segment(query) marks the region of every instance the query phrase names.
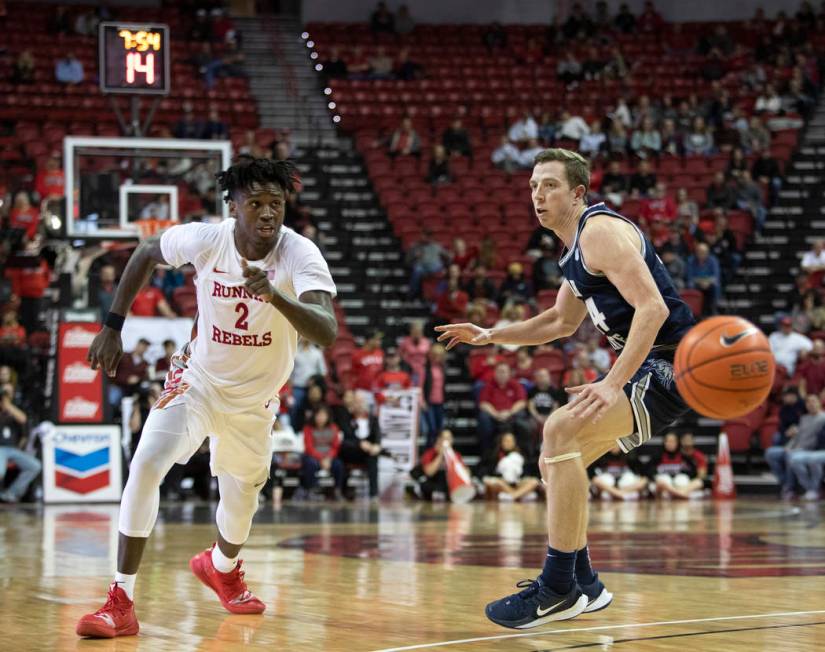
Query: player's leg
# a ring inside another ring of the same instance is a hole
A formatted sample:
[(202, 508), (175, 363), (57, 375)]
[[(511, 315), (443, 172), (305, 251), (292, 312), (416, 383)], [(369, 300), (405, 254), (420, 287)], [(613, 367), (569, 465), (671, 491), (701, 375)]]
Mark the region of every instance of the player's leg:
[(207, 586), (215, 591), (225, 609), (231, 613), (240, 614), (261, 614), (265, 609), (265, 604), (248, 590), (238, 556), (248, 537), (254, 515), (258, 506), (258, 494), (264, 482), (257, 487), (255, 483), (242, 481), (224, 472), (219, 472), (218, 477), (220, 500), (216, 512), (217, 542), (210, 548), (190, 559), (190, 567), (195, 575)]
[(133, 595), (136, 576), (147, 540), (156, 521), (159, 503), (159, 488), (164, 477), (174, 463), (197, 450), (200, 442), (189, 434), (187, 423), (187, 406), (181, 403), (170, 407), (152, 410), (145, 424), (139, 444), (130, 465), (128, 480), (122, 496), (119, 518), (119, 532), (117, 570), (106, 605), (95, 613), (86, 615), (79, 621), (76, 631), (80, 636), (109, 637), (137, 634), (139, 626), (134, 613)]
[(489, 604), (485, 612), (491, 620), (505, 626), (519, 628), (529, 628), (546, 622), (574, 617), (588, 607), (588, 598), (578, 586), (575, 572), (578, 552), (587, 558), (586, 539), (589, 483), (582, 457), (582, 448), (587, 446), (588, 455), (594, 455), (599, 450), (605, 452), (615, 445), (615, 440), (633, 432), (634, 423), (630, 402), (624, 394), (617, 399), (597, 424), (575, 416), (569, 404), (551, 414), (544, 426), (540, 468), (543, 481), (547, 485), (546, 514), (549, 547), (544, 569), (538, 579), (523, 591)]

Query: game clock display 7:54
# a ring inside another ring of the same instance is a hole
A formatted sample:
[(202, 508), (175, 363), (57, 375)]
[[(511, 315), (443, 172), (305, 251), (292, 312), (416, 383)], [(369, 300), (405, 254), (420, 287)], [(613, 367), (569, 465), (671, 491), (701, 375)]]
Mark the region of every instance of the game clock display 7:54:
[(103, 93), (160, 94), (168, 94), (170, 89), (170, 47), (168, 26), (159, 24), (144, 24), (105, 22), (100, 24), (99, 33), (100, 86)]

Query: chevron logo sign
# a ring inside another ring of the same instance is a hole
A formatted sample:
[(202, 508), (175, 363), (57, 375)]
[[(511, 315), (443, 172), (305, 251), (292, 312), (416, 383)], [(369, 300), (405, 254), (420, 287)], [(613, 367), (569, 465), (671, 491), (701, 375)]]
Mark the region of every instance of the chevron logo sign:
[(107, 446), (82, 454), (58, 447), (54, 448), (55, 480), (55, 486), (65, 490), (81, 494), (86, 494), (110, 485), (110, 450), (108, 444)]

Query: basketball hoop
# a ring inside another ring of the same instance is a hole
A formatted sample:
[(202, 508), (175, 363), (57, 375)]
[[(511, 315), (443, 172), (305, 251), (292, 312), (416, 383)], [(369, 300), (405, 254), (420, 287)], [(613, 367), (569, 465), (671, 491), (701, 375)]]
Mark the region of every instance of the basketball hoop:
[(151, 218), (138, 220), (133, 223), (139, 232), (139, 237), (141, 241), (175, 224), (175, 221), (171, 220), (163, 220)]

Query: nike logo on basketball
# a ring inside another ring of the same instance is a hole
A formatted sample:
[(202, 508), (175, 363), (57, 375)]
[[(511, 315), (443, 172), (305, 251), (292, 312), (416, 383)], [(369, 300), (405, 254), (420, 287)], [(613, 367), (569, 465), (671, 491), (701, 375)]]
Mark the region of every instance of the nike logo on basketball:
[(213, 271), (216, 273), (221, 274), (227, 274), (227, 272), (225, 271), (220, 270), (216, 267), (213, 267)]
[(728, 347), (732, 346), (739, 341), (745, 337), (754, 333), (758, 331), (758, 329), (754, 327), (750, 327), (739, 333), (733, 336), (726, 336), (722, 335), (720, 338), (720, 342), (724, 347)]
[(540, 617), (544, 616), (557, 607), (562, 604), (563, 601), (555, 604), (550, 607), (543, 609), (541, 607), (537, 607), (536, 614), (539, 618)]

